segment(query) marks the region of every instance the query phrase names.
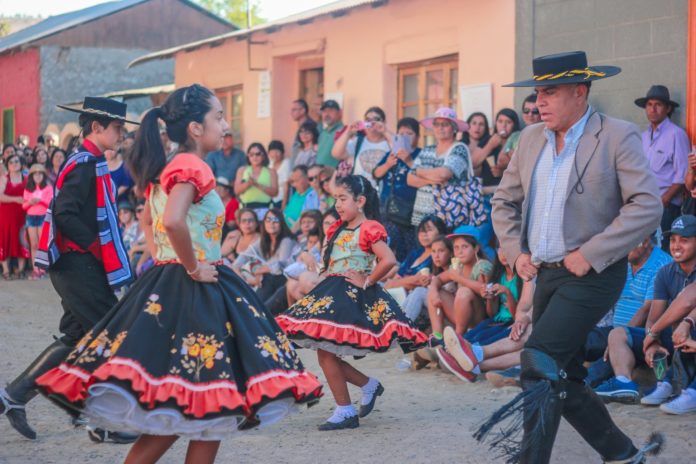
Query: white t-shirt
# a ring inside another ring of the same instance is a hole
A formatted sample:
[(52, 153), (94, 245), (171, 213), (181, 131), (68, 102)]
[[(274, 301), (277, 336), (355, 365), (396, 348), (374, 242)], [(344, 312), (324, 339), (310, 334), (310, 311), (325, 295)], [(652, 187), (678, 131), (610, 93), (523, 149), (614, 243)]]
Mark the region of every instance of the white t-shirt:
[(354, 169), (352, 174), (361, 175), (368, 179), (377, 190), (378, 186), (377, 180), (372, 177), (372, 172), (384, 156), (384, 155), (390, 151), (390, 146), (386, 140), (376, 143), (371, 142), (365, 137), (360, 147), (360, 152), (356, 155), (355, 151), (357, 142), (357, 136), (350, 139), (347, 144), (346, 149), (347, 153), (353, 157)]
[(282, 202), (287, 186), (291, 173), (291, 162), (288, 158), (284, 158), (280, 165), (277, 169), (278, 187), (278, 193), (273, 199), (274, 202)]

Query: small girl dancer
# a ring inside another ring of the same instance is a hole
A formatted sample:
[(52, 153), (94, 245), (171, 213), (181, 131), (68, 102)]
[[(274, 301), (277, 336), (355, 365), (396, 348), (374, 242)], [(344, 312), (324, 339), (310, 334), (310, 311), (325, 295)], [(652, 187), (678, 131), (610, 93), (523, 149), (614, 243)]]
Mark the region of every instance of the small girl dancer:
[[(397, 262), (387, 243), (387, 234), (383, 226), (375, 220), (378, 216), (379, 204), (376, 191), (369, 181), (358, 175), (337, 178), (334, 194), (340, 219), (327, 231), (327, 242), (323, 258), (323, 280), (310, 292), (277, 318), (280, 325), (295, 343), (306, 348), (316, 349), (319, 361), (337, 405), (333, 415), (323, 424), (319, 426), (319, 430), (334, 430), (359, 427), (359, 417), (365, 417), (372, 411), (377, 397), (385, 391), (377, 379), (365, 375), (343, 360), (342, 356), (363, 356), (370, 352), (385, 352), (396, 339), (405, 353), (414, 350), (427, 343), (427, 336), (413, 327), (391, 296), (378, 283)], [(351, 403), (347, 386), (347, 382), (362, 388), (361, 404), (359, 413)]]
[[(225, 216), (224, 205), (216, 192), (213, 173), (203, 160), (206, 153), (220, 148), (227, 126), (219, 100), (207, 88), (195, 85), (175, 90), (163, 105), (146, 113), (128, 162), (139, 190), (148, 198), (143, 219), (145, 236), (157, 264), (142, 275), (113, 309), (85, 335), (64, 363), (41, 376), (36, 382), (48, 396), (71, 410), (84, 414), (92, 424), (111, 430), (128, 431), (141, 434), (126, 458), (126, 464), (155, 463), (180, 436), (190, 439), (185, 463), (206, 464), (214, 461), (221, 439), (243, 429), (281, 419), (295, 403), (315, 402), (321, 394), (321, 383), (304, 369), (293, 348), (255, 292), (227, 266), (221, 265), (220, 239)], [(168, 160), (161, 142), (157, 120), (165, 121), (169, 138), (178, 143), (181, 151)]]
[[(48, 182), (46, 169), (43, 164), (36, 163), (32, 165), (29, 171), (29, 176), (24, 190), (23, 199), (23, 207), (26, 211), (26, 226), (30, 244), (32, 263), (35, 259), (42, 227), (47, 210), (53, 197), (53, 188)], [(37, 280), (45, 273), (35, 265), (30, 280)]]

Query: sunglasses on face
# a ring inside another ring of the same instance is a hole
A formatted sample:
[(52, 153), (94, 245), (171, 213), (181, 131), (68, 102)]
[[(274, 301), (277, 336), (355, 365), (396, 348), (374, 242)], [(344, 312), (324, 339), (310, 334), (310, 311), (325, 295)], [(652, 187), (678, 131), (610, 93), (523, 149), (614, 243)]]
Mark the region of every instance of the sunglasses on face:
[(17, 159), (13, 159), (8, 161), (8, 164), (21, 164), (21, 161)]
[(265, 218), (265, 222), (270, 223), (279, 223), (280, 221), (280, 219), (274, 216), (269, 216)]
[(373, 117), (371, 118), (365, 118), (365, 121), (368, 122), (374, 123), (377, 122), (382, 122), (382, 118), (378, 117)]
[(134, 211), (136, 211), (136, 213), (142, 213), (144, 210), (144, 208), (138, 208)]
[(308, 177), (309, 182), (313, 182), (318, 179), (318, 176), (312, 176)]
[(249, 152), (248, 155), (250, 157), (262, 156), (262, 153), (260, 152)]
[(526, 108), (524, 109), (523, 110), (523, 114), (528, 114), (530, 113), (534, 115), (539, 115), (539, 110), (535, 108), (536, 109), (532, 109)]

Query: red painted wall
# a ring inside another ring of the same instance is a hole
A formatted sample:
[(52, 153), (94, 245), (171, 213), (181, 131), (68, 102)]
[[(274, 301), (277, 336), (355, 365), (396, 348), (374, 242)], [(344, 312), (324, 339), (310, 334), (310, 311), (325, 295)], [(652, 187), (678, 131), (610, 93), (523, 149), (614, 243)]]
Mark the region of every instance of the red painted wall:
[(36, 143), (40, 122), (40, 51), (37, 47), (22, 52), (0, 56), (0, 110), (13, 106), (15, 110), (15, 140), (20, 135), (29, 135), (31, 147)]

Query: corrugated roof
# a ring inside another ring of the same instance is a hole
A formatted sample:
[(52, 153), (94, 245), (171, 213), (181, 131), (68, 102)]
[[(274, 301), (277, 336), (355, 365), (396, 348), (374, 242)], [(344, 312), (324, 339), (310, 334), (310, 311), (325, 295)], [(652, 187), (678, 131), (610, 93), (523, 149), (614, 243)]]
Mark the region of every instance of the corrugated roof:
[[(149, 0), (117, 0), (96, 5), (83, 9), (49, 17), (42, 21), (0, 39), (0, 54), (11, 50), (77, 26), (121, 11)], [(227, 25), (235, 26), (192, 2), (185, 0), (179, 0)]]
[(151, 60), (168, 58), (181, 51), (190, 51), (203, 46), (225, 40), (231, 38), (243, 38), (256, 32), (274, 30), (278, 29), (283, 26), (295, 23), (303, 25), (322, 15), (331, 15), (338, 16), (342, 13), (354, 8), (365, 5), (371, 5), (375, 7), (385, 4), (389, 0), (339, 0), (329, 4), (308, 10), (257, 26), (215, 36), (205, 39), (151, 53), (138, 58), (132, 61), (127, 67), (131, 67)]

